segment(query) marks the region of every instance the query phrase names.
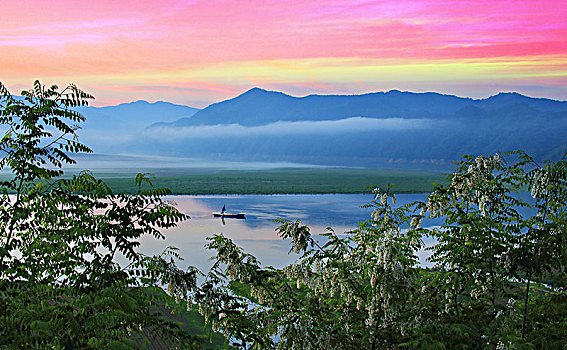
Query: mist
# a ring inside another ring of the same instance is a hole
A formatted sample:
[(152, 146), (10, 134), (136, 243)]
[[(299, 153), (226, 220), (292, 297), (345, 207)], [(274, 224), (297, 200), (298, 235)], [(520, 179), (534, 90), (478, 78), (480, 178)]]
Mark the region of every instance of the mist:
[(167, 139), (197, 139), (227, 137), (261, 136), (304, 135), (314, 134), (319, 135), (325, 135), (342, 134), (351, 132), (384, 131), (416, 130), (433, 128), (434, 121), (427, 119), (413, 119), (393, 118), (381, 119), (361, 117), (353, 117), (339, 120), (315, 121), (281, 122), (272, 123), (267, 125), (249, 127), (236, 124), (226, 124), (191, 126), (178, 127), (172, 126), (158, 126), (147, 128), (142, 132), (142, 136), (160, 140)]

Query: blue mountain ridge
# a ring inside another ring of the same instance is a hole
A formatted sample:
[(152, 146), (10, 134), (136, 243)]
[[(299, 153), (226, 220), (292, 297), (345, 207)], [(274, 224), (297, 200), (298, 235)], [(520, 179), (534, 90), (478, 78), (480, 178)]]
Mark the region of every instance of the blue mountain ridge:
[(234, 98), (213, 104), (196, 113), (190, 118), (182, 118), (170, 124), (175, 127), (201, 125), (236, 124), (247, 126), (259, 126), (281, 121), (300, 121), (335, 120), (357, 116), (373, 118), (445, 118), (460, 114), (459, 111), (477, 107), (480, 116), (484, 111), (493, 114), (500, 109), (521, 109), (527, 107), (539, 112), (558, 112), (567, 111), (567, 102), (533, 98), (516, 93), (503, 93), (484, 99), (473, 99), (435, 93), (423, 93), (403, 92), (396, 90), (358, 95), (310, 95), (303, 97), (295, 97), (278, 92), (254, 88)]
[(123, 128), (129, 128), (142, 129), (158, 121), (163, 122), (172, 122), (181, 118), (190, 117), (200, 110), (199, 109), (183, 105), (160, 101), (151, 103), (143, 100), (133, 102), (120, 104), (115, 106), (95, 107), (79, 107), (77, 110), (88, 118), (83, 128), (100, 128), (104, 129)]
[(232, 160), (287, 161), (330, 165), (374, 167), (378, 166), (428, 168), (458, 160), (462, 154), (487, 154), (518, 149), (524, 149), (538, 159), (556, 159), (563, 156), (567, 148), (567, 102), (548, 99), (533, 98), (516, 93), (501, 93), (485, 99), (473, 99), (435, 93), (400, 92), (396, 90), (358, 95), (314, 95), (295, 97), (278, 92), (254, 88), (232, 99), (212, 104), (188, 118), (181, 118), (173, 122), (156, 124), (147, 128), (131, 143), (123, 145), (126, 150), (176, 156), (185, 156)]
[(166, 123), (194, 115), (200, 109), (161, 101), (152, 103), (141, 101), (120, 104), (115, 106), (99, 107), (80, 107), (76, 109), (86, 117), (86, 122), (81, 125), (81, 129), (77, 132), (81, 140), (96, 152), (116, 154), (124, 152), (121, 146), (125, 143), (132, 142), (143, 129), (150, 125), (160, 121)]
[(201, 110), (171, 103), (138, 101), (109, 107), (81, 107), (77, 109), (88, 118), (79, 133), (80, 139), (99, 153), (151, 155), (200, 158), (218, 160), (263, 161), (283, 161), (325, 165), (404, 168), (443, 168), (464, 154), (483, 154), (522, 149), (540, 160), (561, 158), (567, 149), (567, 102), (541, 98), (534, 98), (515, 93), (502, 93), (483, 99), (466, 98), (430, 92), (426, 93), (403, 92), (396, 90), (355, 95), (312, 95), (296, 97), (279, 92), (254, 88), (231, 99), (212, 104)]

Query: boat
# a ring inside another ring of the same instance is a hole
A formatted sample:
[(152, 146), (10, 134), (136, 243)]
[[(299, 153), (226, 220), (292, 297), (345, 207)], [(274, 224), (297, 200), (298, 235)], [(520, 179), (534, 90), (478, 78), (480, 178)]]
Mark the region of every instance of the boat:
[(213, 212), (213, 216), (215, 217), (230, 218), (241, 219), (245, 219), (245, 213), (238, 213), (220, 212)]
[(226, 218), (245, 219), (245, 213), (232, 213), (224, 211), (226, 210), (226, 208), (224, 204), (221, 212), (213, 212), (213, 216), (216, 217)]

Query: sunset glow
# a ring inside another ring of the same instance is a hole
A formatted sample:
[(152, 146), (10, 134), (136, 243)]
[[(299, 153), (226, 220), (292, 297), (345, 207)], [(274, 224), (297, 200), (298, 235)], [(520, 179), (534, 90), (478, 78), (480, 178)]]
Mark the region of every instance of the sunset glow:
[(532, 96), (567, 100), (567, 7), (554, 0), (540, 1), (376, 0), (283, 1), (151, 0), (125, 1), (106, 0), (80, 1), (4, 1), (0, 15), (0, 80), (13, 91), (29, 88), (34, 79), (63, 85), (71, 81), (96, 96), (98, 106), (142, 99), (150, 101), (164, 100), (199, 107), (235, 96), (255, 86), (296, 95), (315, 93), (357, 93), (395, 89), (414, 91), (435, 91), (473, 97), (486, 97), (500, 91), (516, 91)]

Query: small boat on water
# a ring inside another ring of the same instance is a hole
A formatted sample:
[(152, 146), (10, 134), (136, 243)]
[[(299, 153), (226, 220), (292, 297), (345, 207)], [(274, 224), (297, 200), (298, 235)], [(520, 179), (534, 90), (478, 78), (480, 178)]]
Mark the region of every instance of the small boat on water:
[(245, 213), (232, 213), (224, 211), (226, 210), (226, 208), (224, 204), (221, 212), (213, 212), (213, 216), (216, 217), (226, 218), (245, 219)]
[(213, 212), (213, 216), (215, 217), (232, 218), (241, 219), (245, 219), (245, 213), (235, 213), (223, 212), (225, 213), (217, 212)]

